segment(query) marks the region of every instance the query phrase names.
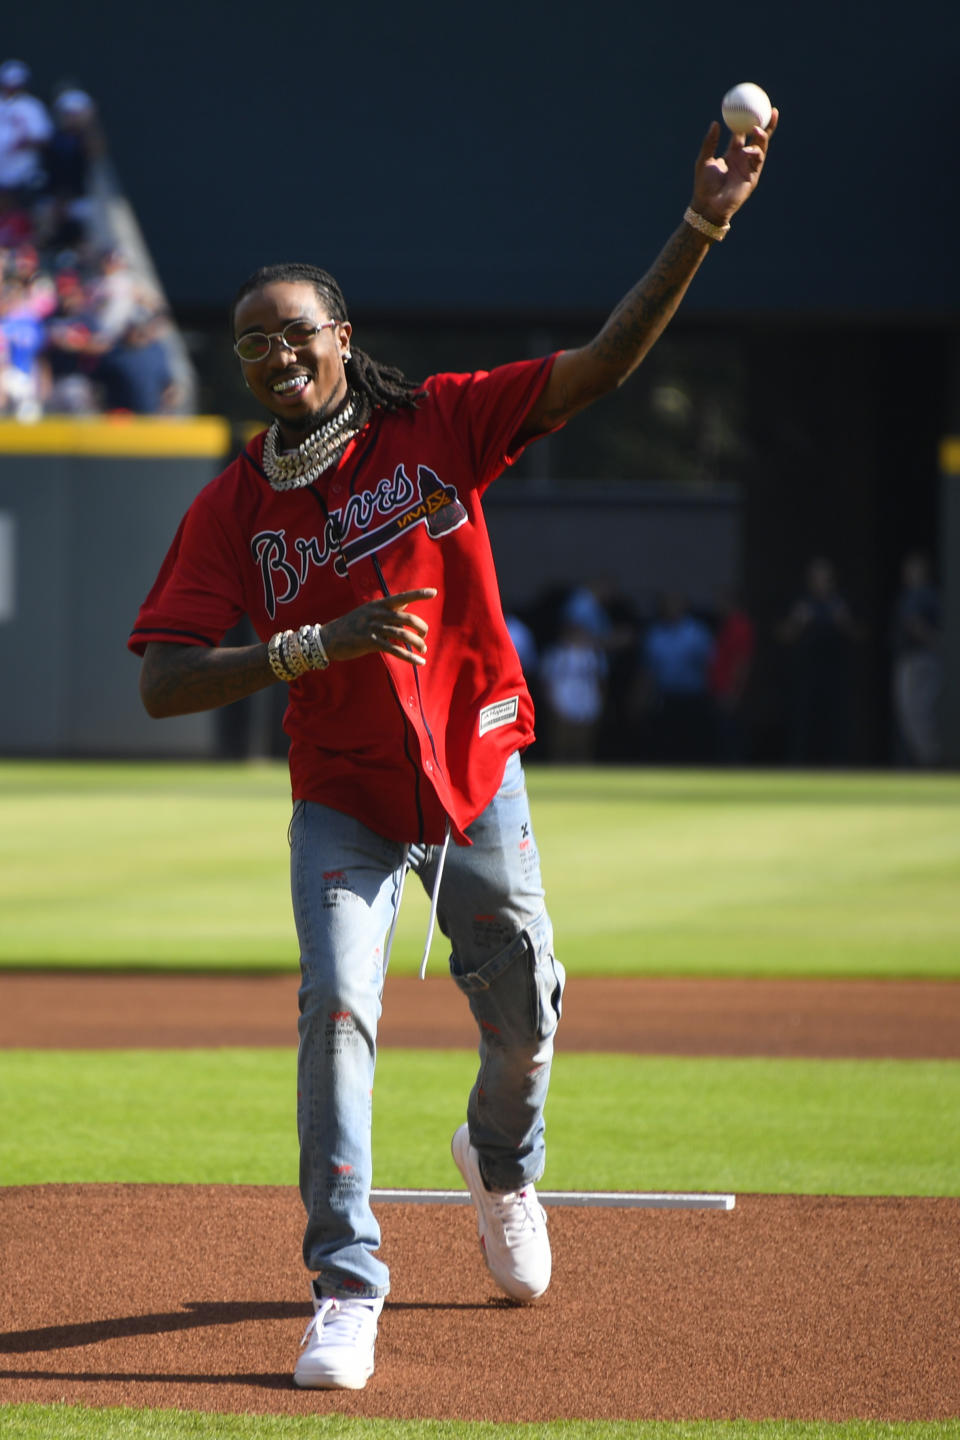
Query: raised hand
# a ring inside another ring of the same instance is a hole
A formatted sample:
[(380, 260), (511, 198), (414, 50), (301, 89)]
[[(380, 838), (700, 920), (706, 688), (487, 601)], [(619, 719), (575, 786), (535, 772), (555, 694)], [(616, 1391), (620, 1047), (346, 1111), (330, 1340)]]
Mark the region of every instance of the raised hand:
[(715, 153), (721, 129), (719, 122), (712, 123), (703, 141), (696, 162), (691, 208), (713, 224), (726, 224), (752, 193), (759, 179), (765, 160), (769, 143), (778, 123), (778, 111), (774, 109), (768, 126), (764, 129), (758, 126), (745, 136), (732, 134), (726, 151), (722, 156)]

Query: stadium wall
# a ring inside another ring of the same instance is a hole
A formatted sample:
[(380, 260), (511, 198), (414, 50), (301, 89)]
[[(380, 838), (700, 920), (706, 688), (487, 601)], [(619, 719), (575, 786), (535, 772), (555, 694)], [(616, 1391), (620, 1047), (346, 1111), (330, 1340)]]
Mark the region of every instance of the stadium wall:
[(944, 745), (944, 760), (949, 767), (960, 767), (960, 435), (945, 439), (941, 448), (941, 534), (943, 586), (943, 675), (944, 683), (941, 714), (941, 729)]
[(205, 713), (157, 723), (148, 717), (138, 698), (136, 660), (124, 648), (139, 606), (160, 565), (183, 511), (203, 484), (220, 470), (231, 435), (221, 419), (163, 420), (125, 418), (121, 420), (0, 422), (0, 664), (7, 679), (0, 714), (0, 751), (21, 755), (137, 755), (158, 752), (182, 756), (210, 755), (213, 745), (213, 718)]

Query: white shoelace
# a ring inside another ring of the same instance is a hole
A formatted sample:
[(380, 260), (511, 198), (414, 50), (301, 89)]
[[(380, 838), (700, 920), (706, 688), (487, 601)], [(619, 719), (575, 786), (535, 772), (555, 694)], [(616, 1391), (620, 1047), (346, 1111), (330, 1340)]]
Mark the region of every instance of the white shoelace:
[(537, 1200), (525, 1189), (518, 1192), (510, 1192), (496, 1195), (493, 1208), (501, 1225), (505, 1242), (509, 1247), (522, 1242), (527, 1231), (535, 1232), (546, 1223), (545, 1213)]
[(337, 1329), (337, 1339), (347, 1346), (354, 1344), (358, 1338), (362, 1329), (369, 1324), (369, 1316), (373, 1313), (370, 1306), (361, 1306), (356, 1302), (343, 1303), (335, 1297), (328, 1297), (322, 1302), (309, 1322), (303, 1335), (301, 1346), (306, 1344), (314, 1327), (319, 1335), (328, 1317), (331, 1328), (334, 1324)]

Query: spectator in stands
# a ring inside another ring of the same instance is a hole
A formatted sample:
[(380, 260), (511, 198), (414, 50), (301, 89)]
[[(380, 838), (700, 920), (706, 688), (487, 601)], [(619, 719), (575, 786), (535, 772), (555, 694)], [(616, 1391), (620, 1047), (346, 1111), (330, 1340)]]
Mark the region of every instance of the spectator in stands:
[(46, 359), (50, 377), (50, 387), (45, 408), (50, 414), (92, 414), (101, 407), (94, 377), (106, 348), (95, 332), (95, 324), (88, 295), (79, 272), (63, 270), (57, 276), (58, 305), (46, 328)]
[(0, 190), (0, 250), (4, 251), (13, 250), (32, 240), (34, 232), (33, 218), (30, 211), (13, 190)]
[(59, 93), (53, 103), (54, 128), (44, 150), (45, 183), (38, 219), (41, 242), (48, 250), (57, 251), (82, 245), (88, 236), (92, 209), (90, 190), (92, 161), (103, 151), (103, 142), (93, 101), (87, 92), (71, 87)]
[(811, 559), (806, 572), (804, 590), (778, 629), (778, 638), (787, 647), (791, 666), (789, 733), (789, 760), (798, 765), (814, 764), (835, 765), (846, 763), (850, 755), (854, 646), (863, 634), (838, 586), (834, 565), (822, 555)]
[(51, 275), (42, 267), (37, 249), (32, 243), (21, 244), (12, 254), (11, 273), (22, 289), (23, 303), (38, 320), (44, 321), (56, 310), (57, 300), (55, 284)]
[(930, 564), (926, 554), (911, 551), (903, 560), (900, 591), (895, 606), (893, 630), (893, 702), (897, 736), (896, 754), (899, 762), (922, 767), (935, 766), (942, 757), (938, 712), (942, 683), (942, 666), (939, 652), (941, 619), (939, 597), (932, 583)]
[(642, 648), (641, 699), (650, 721), (649, 738), (653, 758), (668, 763), (705, 763), (713, 758), (713, 732), (708, 677), (714, 646), (710, 629), (690, 612), (685, 597), (675, 592), (668, 592), (661, 599), (658, 617), (649, 625)]
[(756, 643), (755, 628), (739, 594), (733, 589), (721, 593), (718, 610), (718, 625), (708, 677), (708, 687), (713, 701), (717, 760), (727, 764), (740, 764), (747, 758), (747, 741), (743, 718), (743, 700), (752, 669)]
[(177, 400), (178, 394), (167, 348), (163, 337), (167, 319), (156, 311), (137, 310), (118, 343), (105, 354), (96, 375), (103, 387), (103, 401), (106, 411), (123, 410), (146, 415), (172, 412)]
[(37, 420), (42, 412), (46, 375), (43, 359), (45, 341), (43, 321), (31, 303), (28, 281), (15, 272), (6, 276), (0, 294), (0, 383), (0, 413), (25, 421)]
[(29, 200), (37, 194), (44, 178), (42, 151), (54, 128), (44, 103), (26, 91), (32, 74), (23, 61), (12, 59), (0, 64), (0, 189), (11, 191), (21, 199)]
[(137, 316), (148, 297), (141, 291), (121, 249), (117, 247), (104, 251), (96, 261), (97, 271), (90, 288), (91, 300), (96, 318), (96, 329), (106, 342), (118, 343)]

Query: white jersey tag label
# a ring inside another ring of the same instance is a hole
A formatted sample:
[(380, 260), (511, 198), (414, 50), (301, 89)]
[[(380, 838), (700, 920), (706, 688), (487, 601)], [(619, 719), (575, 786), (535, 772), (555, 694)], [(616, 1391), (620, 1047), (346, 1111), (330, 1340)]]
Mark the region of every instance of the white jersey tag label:
[(479, 713), (479, 735), (481, 736), (493, 729), (512, 723), (518, 718), (519, 696), (514, 697), (496, 702), (484, 707)]

